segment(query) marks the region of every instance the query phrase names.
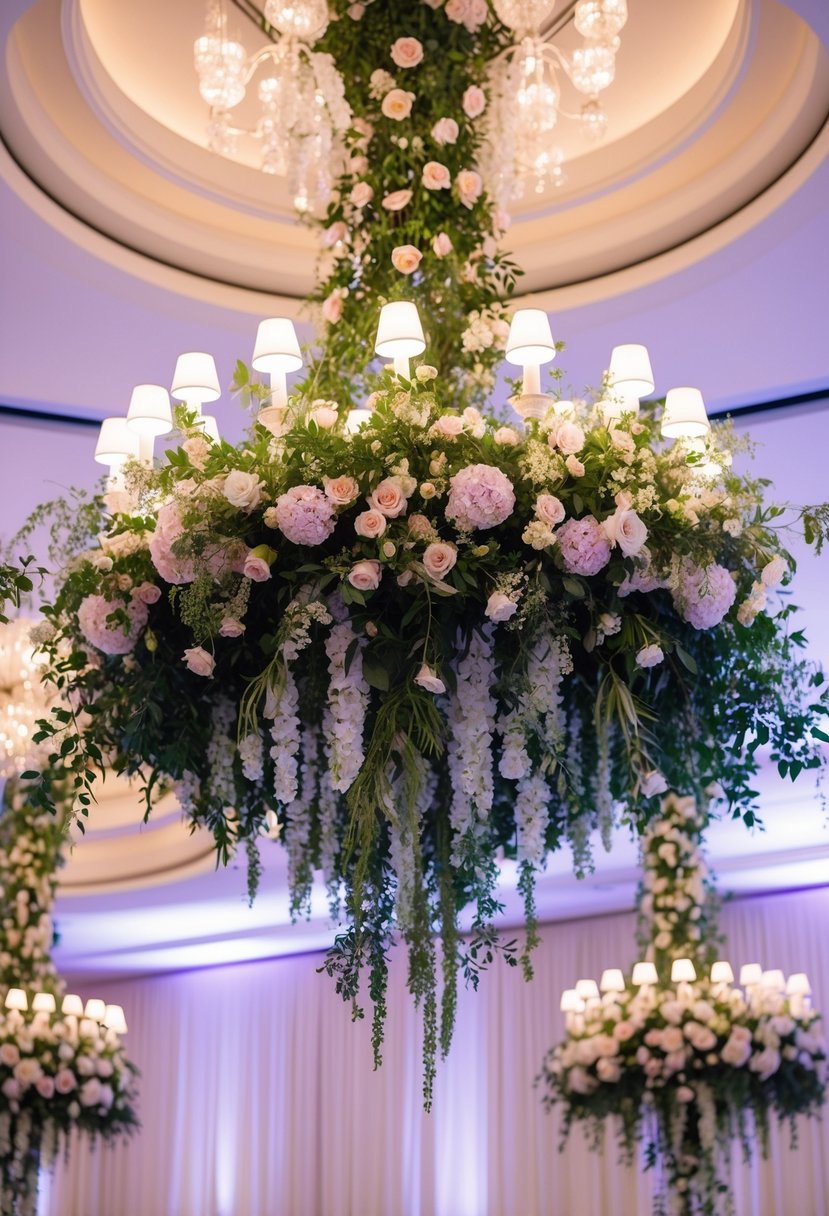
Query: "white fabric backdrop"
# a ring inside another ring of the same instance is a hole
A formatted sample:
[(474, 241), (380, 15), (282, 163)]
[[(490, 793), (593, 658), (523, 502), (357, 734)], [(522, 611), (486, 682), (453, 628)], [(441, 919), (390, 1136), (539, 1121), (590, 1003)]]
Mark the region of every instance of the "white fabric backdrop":
[[(601, 1158), (589, 1155), (578, 1132), (560, 1156), (557, 1118), (544, 1113), (532, 1082), (545, 1051), (561, 1033), (558, 993), (577, 978), (634, 960), (633, 916), (621, 915), (546, 926), (535, 958), (536, 980), (527, 986), (516, 971), (499, 966), (483, 978), (478, 994), (461, 992), (455, 1045), (439, 1072), (432, 1115), (421, 1110), (418, 1020), (406, 995), (403, 959), (393, 966), (384, 1067), (372, 1073), (368, 1023), (354, 1025), (326, 976), (315, 974), (321, 956), (310, 955), (110, 984), (103, 995), (124, 1005), (130, 1025), (129, 1053), (141, 1069), (141, 1132), (127, 1145), (93, 1151), (81, 1145), (43, 1186), (41, 1216), (542, 1216), (642, 1216), (649, 1211), (650, 1179), (640, 1170), (622, 1171), (612, 1141)], [(737, 902), (722, 914), (732, 964), (751, 961), (809, 973), (819, 1007), (829, 1011), (829, 888)], [(771, 1163), (733, 1171), (737, 1216), (825, 1216), (829, 1211), (829, 1122), (802, 1126), (798, 1152), (788, 1151), (788, 1132), (774, 1136)]]

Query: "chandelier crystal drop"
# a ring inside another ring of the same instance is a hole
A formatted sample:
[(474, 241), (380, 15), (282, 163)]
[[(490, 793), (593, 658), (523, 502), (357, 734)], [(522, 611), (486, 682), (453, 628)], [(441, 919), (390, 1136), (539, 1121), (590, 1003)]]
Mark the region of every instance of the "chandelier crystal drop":
[(21, 617), (0, 626), (0, 779), (7, 779), (31, 767), (38, 754), (38, 747), (33, 741), (37, 721), (45, 715), (47, 708), (33, 646), (29, 638), (29, 631), (36, 621)]
[(494, 0), (494, 6), (496, 14), (501, 22), (510, 29), (518, 33), (534, 31), (540, 29), (546, 20), (550, 18), (555, 8), (555, 0)]
[(574, 23), (577, 30), (584, 38), (600, 42), (609, 41), (617, 37), (627, 21), (628, 15), (626, 0), (579, 0), (574, 13)]
[[(346, 101), (343, 82), (330, 55), (312, 51), (312, 45), (327, 27), (327, 6), (317, 0), (291, 5), (274, 2), (266, 6), (265, 17), (279, 38), (249, 56), (242, 45), (227, 36), (227, 17), (219, 0), (209, 0), (205, 32), (194, 44), (194, 57), (202, 98), (212, 107), (207, 128), (208, 148), (219, 155), (236, 156), (242, 140), (254, 140), (261, 150), (261, 167), (264, 172), (287, 177), (297, 212), (322, 213), (330, 200), (333, 184), (343, 160), (342, 139), (351, 122), (351, 109)], [(239, 125), (231, 113), (250, 93), (250, 86), (261, 71), (255, 91), (260, 115), (252, 125)]]

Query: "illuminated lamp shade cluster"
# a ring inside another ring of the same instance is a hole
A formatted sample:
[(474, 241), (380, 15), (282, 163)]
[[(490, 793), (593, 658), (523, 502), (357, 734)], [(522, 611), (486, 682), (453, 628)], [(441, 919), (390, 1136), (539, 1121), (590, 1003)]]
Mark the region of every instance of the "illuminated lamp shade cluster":
[[(108, 1004), (100, 998), (91, 998), (84, 1002), (78, 994), (68, 994), (61, 999), (60, 1014), (63, 1020), (74, 1019), (81, 1034), (92, 1038), (105, 1035), (108, 1030), (117, 1036), (125, 1035), (128, 1030), (123, 1008), (116, 1004)], [(26, 991), (21, 988), (9, 988), (5, 997), (4, 1006), (6, 1010), (15, 1011), (22, 1019), (24, 1014), (31, 1014), (32, 1031), (36, 1034), (49, 1026), (58, 1013), (56, 996), (52, 993), (43, 991), (34, 993), (30, 1002)]]

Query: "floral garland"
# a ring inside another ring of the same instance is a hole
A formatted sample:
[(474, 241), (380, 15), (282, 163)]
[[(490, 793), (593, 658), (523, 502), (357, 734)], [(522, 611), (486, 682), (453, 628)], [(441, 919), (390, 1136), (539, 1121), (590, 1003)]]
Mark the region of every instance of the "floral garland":
[(43, 1011), (25, 1014), (4, 1004), (10, 988), (26, 990), (30, 1006), (34, 992), (52, 995), (59, 1010), (64, 988), (50, 956), (53, 934), (51, 915), (64, 840), (64, 826), (50, 814), (33, 813), (20, 788), (6, 791), (6, 802), (0, 820), (0, 1213), (4, 1216), (35, 1216), (39, 1168), (50, 1166), (75, 1130), (108, 1141), (136, 1127), (134, 1082), (135, 1070), (127, 1060), (118, 1034), (90, 1019)]
[[(771, 1119), (789, 1122), (794, 1143), (798, 1115), (817, 1116), (826, 1098), (826, 1043), (818, 1027), (819, 1015), (797, 994), (787, 996), (775, 986), (752, 985), (744, 992), (727, 981), (713, 982), (707, 978), (716, 950), (716, 917), (700, 842), (707, 819), (692, 800), (667, 796), (660, 821), (643, 837), (644, 879), (639, 905), (660, 985), (627, 986), (589, 999), (570, 1015), (567, 1036), (546, 1058), (541, 1076), (546, 1106), (561, 1105), (564, 1111), (563, 1141), (577, 1122), (585, 1126), (594, 1149), (601, 1148), (607, 1123), (614, 1120), (624, 1161), (631, 1166), (643, 1141), (649, 1166), (661, 1166), (664, 1190), (657, 1194), (654, 1210), (680, 1216), (713, 1216), (734, 1210), (722, 1174), (730, 1162), (732, 1141), (739, 1140), (745, 1160), (750, 1160), (756, 1143), (766, 1157)], [(672, 961), (682, 958), (696, 962), (697, 980), (668, 986)]]
[[(533, 877), (548, 852), (569, 839), (580, 871), (590, 867), (589, 836), (594, 827), (607, 839), (616, 819), (643, 826), (659, 812), (655, 797), (669, 785), (703, 795), (717, 781), (728, 810), (754, 822), (752, 780), (764, 742), (783, 773), (820, 767), (822, 676), (796, 654), (802, 638), (789, 632), (790, 607), (767, 614), (765, 597), (792, 567), (778, 535), (779, 508), (763, 506), (761, 484), (732, 471), (733, 435), (717, 426), (705, 452), (661, 442), (654, 408), (607, 423), (599, 405), (567, 405), (520, 430), (476, 411), (446, 408), (435, 368), (422, 364), (409, 382), (384, 372), (368, 425), (351, 435), (334, 405), (294, 398), (285, 434), (276, 439), (258, 425), (238, 447), (208, 442), (192, 416), (181, 415), (182, 443), (158, 469), (131, 467), (127, 489), (85, 508), (94, 548), (74, 548), (39, 636), (64, 703), (42, 733), (53, 738), (52, 773), (71, 780), (82, 811), (91, 794), (88, 775), (106, 755), (118, 770), (144, 773), (149, 794), (160, 783), (175, 784), (187, 815), (213, 832), (222, 859), (242, 845), (251, 860), (251, 894), (258, 874), (257, 839), (281, 833), (289, 853), (293, 910), (307, 909), (312, 871), (322, 865), (334, 907), (343, 896), (346, 927), (326, 963), (342, 994), (356, 1003), (360, 968), (371, 970), (379, 1054), (387, 949), (398, 927), (410, 946), (412, 990), (426, 1008), (427, 1101), (436, 1033), (434, 929), (443, 936), (444, 999), (440, 1042), (449, 1047), (457, 974), (473, 984), (494, 949), (499, 850), (518, 859), (530, 934), (522, 962), (528, 975), (534, 934)], [(472, 900), (477, 909), (470, 944), (458, 940), (459, 912)], [(43, 808), (50, 804), (48, 773), (29, 795)], [(820, 540), (820, 513), (807, 515)]]

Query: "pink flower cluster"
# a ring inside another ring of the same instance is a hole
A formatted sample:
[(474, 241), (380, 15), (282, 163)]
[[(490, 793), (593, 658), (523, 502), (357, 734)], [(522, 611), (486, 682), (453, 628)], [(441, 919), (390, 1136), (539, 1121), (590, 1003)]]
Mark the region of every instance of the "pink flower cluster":
[(606, 566), (610, 558), (611, 546), (601, 526), (592, 514), (579, 519), (568, 519), (556, 532), (566, 572), (587, 576), (594, 575)]
[(515, 506), (515, 495), (513, 485), (503, 472), (497, 468), (486, 464), (474, 464), (459, 470), (451, 479), (449, 495), (445, 513), (448, 519), (455, 521), (460, 529), (467, 531), (496, 527), (505, 521), (511, 514)]
[(445, 8), (446, 16), (451, 20), (459, 24), (463, 24), (468, 31), (473, 34), (486, 22), (488, 14), (488, 7), (485, 0), (449, 0)]
[[(123, 655), (132, 651), (148, 619), (148, 606), (137, 597), (125, 604), (120, 601), (110, 601), (99, 595), (90, 595), (83, 600), (78, 610), (78, 622), (85, 637), (95, 648), (108, 655)], [(125, 633), (122, 626), (107, 623), (107, 618), (119, 608), (124, 608), (130, 620), (129, 631)]]
[(184, 533), (184, 528), (177, 503), (168, 503), (159, 510), (154, 531), (149, 543), (149, 550), (155, 568), (164, 580), (172, 584), (192, 583), (197, 575), (192, 560), (180, 557), (173, 553), (172, 546)]
[(321, 490), (308, 484), (292, 488), (278, 498), (275, 505), (277, 525), (287, 539), (294, 544), (312, 546), (320, 545), (332, 534), (336, 524), (336, 515), (333, 503)]
[(717, 564), (712, 564), (704, 568), (698, 567), (687, 561), (682, 566), (679, 586), (674, 594), (674, 602), (681, 616), (697, 630), (713, 628), (719, 624), (733, 604), (736, 597), (736, 586), (728, 570)]

